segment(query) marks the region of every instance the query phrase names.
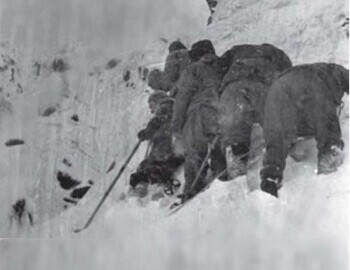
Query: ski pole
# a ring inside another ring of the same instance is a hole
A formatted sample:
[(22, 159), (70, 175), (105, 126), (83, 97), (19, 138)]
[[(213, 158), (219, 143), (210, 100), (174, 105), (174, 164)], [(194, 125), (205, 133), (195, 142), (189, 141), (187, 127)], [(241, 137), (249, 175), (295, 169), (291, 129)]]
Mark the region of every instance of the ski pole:
[[(169, 208), (170, 211), (171, 209), (171, 212), (167, 215), (168, 217), (174, 214), (180, 210), (188, 201), (192, 200), (195, 196), (199, 194), (198, 192), (196, 195), (185, 200), (185, 202), (179, 203), (176, 202), (172, 204)], [(212, 177), (211, 178), (206, 187), (207, 187), (216, 179), (220, 177), (229, 170), (226, 168), (216, 175)], [(204, 187), (201, 191), (201, 192), (204, 191), (205, 188)], [(174, 208), (177, 207), (176, 209)]]
[(80, 229), (77, 229), (73, 231), (76, 233), (77, 233), (85, 229), (90, 225), (101, 206), (108, 196), (111, 191), (123, 172), (130, 161), (136, 152), (140, 145), (142, 141), (140, 139), (137, 144), (134, 147), (131, 153), (126, 160), (122, 166), (119, 172), (105, 193), (93, 212), (89, 218), (84, 226)]
[(146, 159), (149, 155), (149, 153), (151, 148), (151, 144), (148, 140), (147, 147), (147, 149), (146, 150), (144, 159)]
[(197, 173), (195, 178), (190, 188), (190, 193), (193, 190), (197, 183), (200, 177), (200, 176), (204, 169), (209, 159), (213, 148), (217, 142), (220, 136), (216, 135), (213, 141), (209, 147), (207, 148), (209, 148), (205, 157), (205, 158), (202, 163), (200, 168)]

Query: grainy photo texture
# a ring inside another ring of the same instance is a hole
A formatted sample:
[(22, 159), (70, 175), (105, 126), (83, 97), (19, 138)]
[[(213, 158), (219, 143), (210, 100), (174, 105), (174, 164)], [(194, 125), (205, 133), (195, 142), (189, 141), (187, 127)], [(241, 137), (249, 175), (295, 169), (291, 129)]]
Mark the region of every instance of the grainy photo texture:
[(344, 270), (349, 269), (349, 8), (348, 0), (4, 0), (0, 0), (0, 270), (118, 269), (129, 270)]

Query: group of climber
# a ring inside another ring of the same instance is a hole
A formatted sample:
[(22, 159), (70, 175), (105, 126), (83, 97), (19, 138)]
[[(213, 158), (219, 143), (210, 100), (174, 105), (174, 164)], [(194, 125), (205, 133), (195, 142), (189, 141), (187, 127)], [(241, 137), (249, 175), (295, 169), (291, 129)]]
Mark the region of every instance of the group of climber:
[[(216, 177), (224, 181), (246, 174), (253, 124), (259, 124), (263, 129), (265, 148), (263, 166), (260, 172), (260, 189), (278, 198), (278, 191), (282, 186), (283, 172), (286, 165), (286, 159), (299, 137), (314, 137), (317, 143), (318, 155), (318, 174), (327, 174), (335, 171), (342, 164), (344, 143), (341, 138), (338, 110), (341, 106), (344, 93), (349, 93), (349, 71), (342, 66), (331, 63), (317, 63), (292, 66), (291, 60), (281, 49), (269, 44), (256, 45), (248, 44), (234, 46), (221, 56), (217, 56), (213, 44), (208, 40), (200, 40), (192, 45), (190, 51), (178, 40), (169, 45), (169, 52), (163, 72), (157, 69), (150, 72), (147, 83), (154, 90), (148, 101), (153, 116), (146, 128), (137, 133), (140, 141), (149, 140), (151, 147), (150, 153), (141, 163), (135, 173), (131, 175), (130, 184), (134, 189), (156, 183), (168, 186), (174, 183), (173, 174), (180, 166), (184, 165), (185, 181), (181, 198), (185, 200), (195, 195), (205, 186), (208, 180)], [(227, 163), (226, 158), (228, 149), (232, 154), (231, 164)]]

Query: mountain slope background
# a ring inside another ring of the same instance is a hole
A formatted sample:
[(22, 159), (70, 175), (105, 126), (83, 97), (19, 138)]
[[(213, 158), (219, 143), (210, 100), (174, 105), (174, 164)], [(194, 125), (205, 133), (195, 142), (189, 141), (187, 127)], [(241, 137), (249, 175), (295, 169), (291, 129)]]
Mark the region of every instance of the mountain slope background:
[[(245, 176), (227, 183), (215, 182), (212, 187), (178, 213), (170, 217), (157, 201), (142, 208), (136, 200), (121, 202), (119, 198), (126, 188), (128, 177), (143, 157), (146, 150), (145, 143), (139, 150), (89, 229), (77, 235), (72, 233), (72, 228), (82, 226), (136, 142), (137, 131), (145, 125), (150, 117), (147, 106), (148, 89), (144, 79), (148, 69), (162, 67), (170, 41), (179, 38), (187, 45), (201, 38), (211, 38), (219, 55), (234, 45), (246, 43), (271, 43), (283, 49), (295, 64), (315, 62), (334, 62), (348, 67), (348, 1), (330, 1), (317, 0), (312, 2), (280, 0), (219, 1), (211, 24), (205, 27), (209, 12), (205, 1), (172, 1), (168, 4), (154, 0), (141, 5), (131, 2), (95, 1), (87, 6), (84, 1), (62, 2), (32, 0), (25, 3), (1, 0), (1, 33), (0, 150), (2, 154), (0, 166), (0, 238), (0, 261), (4, 262), (4, 269), (60, 269), (64, 268), (87, 269), (251, 269), (347, 269), (349, 261), (348, 233), (349, 187), (347, 177), (349, 173), (348, 144), (348, 96), (344, 97), (345, 107), (342, 111), (341, 118), (346, 157), (344, 164), (336, 173), (326, 176), (315, 176), (316, 160), (315, 151), (311, 151), (308, 159), (300, 164), (288, 159), (285, 182), (279, 201), (259, 191), (248, 193)], [(25, 198), (34, 220), (33, 228), (25, 220), (21, 226), (10, 223), (12, 205), (20, 198)], [(64, 200), (70, 198), (73, 189), (90, 187), (85, 196), (75, 205)], [(62, 175), (79, 183), (70, 190), (60, 180)], [(24, 144), (8, 147), (9, 139), (22, 139)], [(114, 159), (117, 167), (108, 174), (104, 173)]]

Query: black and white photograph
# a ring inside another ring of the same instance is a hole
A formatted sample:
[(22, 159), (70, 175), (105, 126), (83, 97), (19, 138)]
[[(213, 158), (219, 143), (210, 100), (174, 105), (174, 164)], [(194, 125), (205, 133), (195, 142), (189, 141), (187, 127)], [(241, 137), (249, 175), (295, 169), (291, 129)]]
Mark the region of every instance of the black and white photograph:
[(273, 270), (350, 270), (349, 60), (349, 0), (40, 0), (0, 0), (0, 270)]

